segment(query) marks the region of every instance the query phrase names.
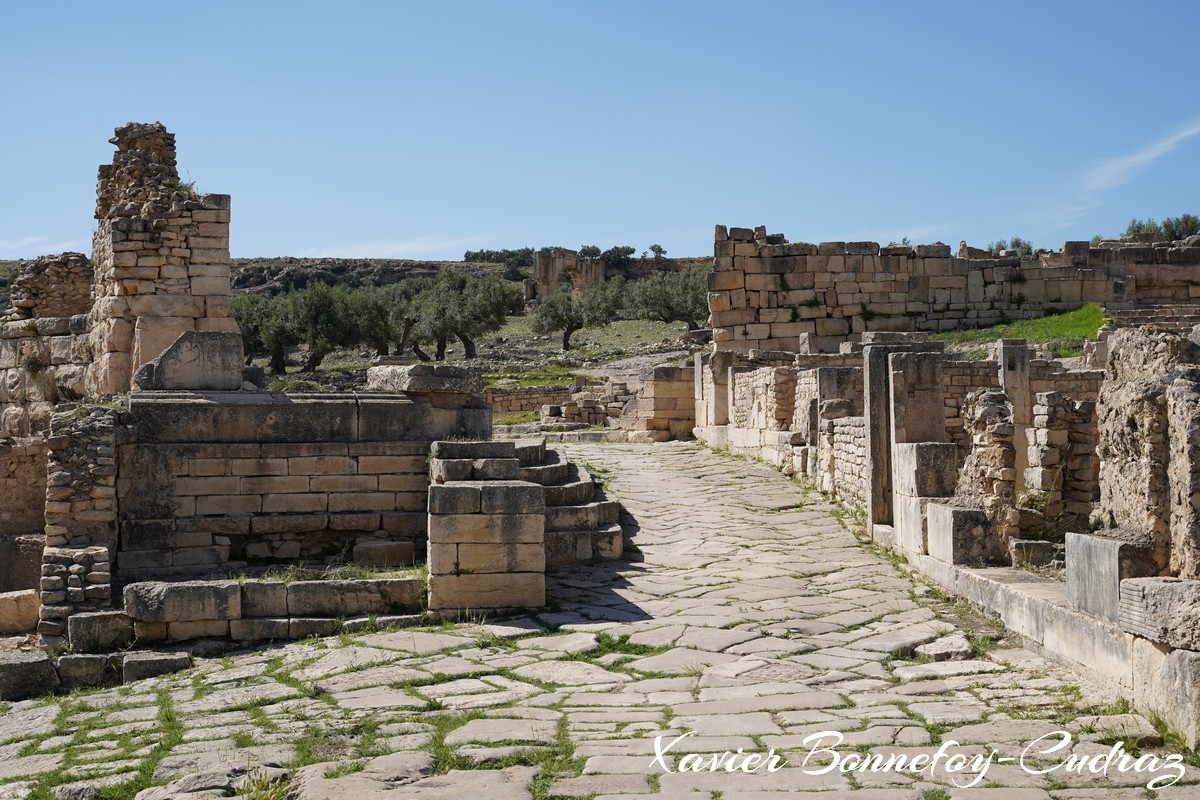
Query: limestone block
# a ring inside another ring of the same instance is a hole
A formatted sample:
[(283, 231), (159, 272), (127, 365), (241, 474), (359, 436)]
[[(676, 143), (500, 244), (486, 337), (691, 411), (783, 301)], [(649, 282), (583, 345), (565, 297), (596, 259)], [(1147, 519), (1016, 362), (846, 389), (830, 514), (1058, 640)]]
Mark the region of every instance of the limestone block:
[(290, 619), (284, 618), (260, 618), (233, 620), (229, 621), (229, 628), (230, 638), (239, 641), (254, 641), (285, 640), (290, 638)]
[(483, 514), (509, 514), (524, 515), (541, 513), (545, 511), (544, 490), (542, 485), (520, 481), (490, 481), (481, 485), (481, 502), (480, 509)]
[(287, 585), (281, 582), (249, 580), (241, 585), (241, 614), (243, 618), (250, 617), (284, 617), (288, 614), (287, 599)]
[(150, 582), (128, 584), (124, 590), (125, 612), (135, 620), (153, 622), (172, 622), (238, 619), (241, 615), (241, 592), (237, 581), (194, 581), (174, 583)]
[(180, 671), (190, 668), (192, 662), (188, 653), (129, 652), (124, 656), (122, 680), (125, 683)]
[(483, 392), (484, 384), (481, 373), (475, 370), (447, 365), (416, 364), (407, 366), (387, 365), (374, 366), (368, 369), (368, 391), (403, 392), (418, 393), (479, 394)]
[(545, 605), (545, 578), (543, 573), (507, 573), (505, 574), (447, 575), (431, 576), (429, 583), (429, 606), (430, 610), (503, 608), (537, 608)]
[(475, 483), (457, 483), (449, 485), (431, 485), (428, 490), (428, 509), (432, 519), (434, 515), (457, 515), (476, 514), (480, 511), (481, 495), (481, 484)]
[(388, 612), (390, 609), (373, 583), (366, 581), (297, 581), (288, 585), (288, 614), (293, 617), (335, 617)]
[(927, 514), (927, 547), (929, 556), (944, 562), (954, 564), (967, 564), (979, 561), (986, 552), (986, 545), (982, 540), (987, 534), (987, 514), (982, 510), (951, 506), (939, 503), (929, 503), (926, 508)]
[(119, 655), (114, 658), (107, 655), (91, 654), (71, 654), (59, 657), (56, 666), (62, 687), (68, 689), (88, 687), (96, 687), (117, 682), (120, 674), (120, 661), (123, 661), (123, 655)]
[(1067, 583), (1067, 600), (1072, 607), (1114, 623), (1120, 620), (1120, 599), (1121, 583), (1124, 579), (1149, 576), (1155, 573), (1150, 554), (1149, 537), (1126, 531), (1107, 531), (1105, 536), (1067, 532), (1066, 537)]
[(894, 450), (894, 468), (895, 493), (911, 497), (946, 497), (954, 495), (958, 477), (958, 446), (952, 443), (921, 442), (896, 444)]
[(241, 387), (244, 356), (241, 335), (232, 333), (205, 332), (186, 330), (157, 357), (138, 368), (135, 374), (135, 381), (142, 390), (235, 390)]
[(292, 639), (301, 639), (312, 636), (327, 636), (336, 633), (339, 628), (339, 620), (335, 618), (303, 618), (291, 617), (289, 621), (289, 630), (288, 637)]
[(438, 482), (457, 481), (471, 480), (474, 461), (470, 459), (441, 459), (435, 458), (430, 463), (430, 479)]
[(184, 641), (201, 638), (226, 638), (229, 634), (229, 620), (195, 620), (191, 621), (167, 622), (167, 642), (173, 642)]
[(134, 641), (133, 620), (121, 610), (75, 614), (68, 618), (68, 637), (72, 650), (79, 653), (104, 653), (124, 648)]
[(524, 514), (486, 514), (430, 515), (428, 525), (429, 544), (442, 543), (537, 543), (543, 541), (545, 521), (544, 512)]
[(512, 441), (482, 441), (474, 442), (452, 441), (434, 441), (431, 446), (431, 454), (434, 459), (508, 459), (516, 457), (516, 443)]
[(61, 683), (54, 665), (49, 656), (41, 652), (0, 652), (0, 700), (17, 700), (44, 694), (57, 688)]
[(1121, 627), (1126, 631), (1175, 648), (1189, 650), (1200, 650), (1200, 581), (1174, 578), (1160, 578), (1149, 577), (1127, 579), (1120, 581), (1120, 597), (1119, 620)]
[(408, 566), (415, 563), (415, 548), (412, 541), (404, 541), (365, 540), (357, 543), (354, 547), (352, 557), (354, 562), (360, 565), (370, 567), (393, 567)]
[(11, 592), (0, 593), (0, 634), (17, 634), (32, 631), (38, 626), (40, 603), (37, 591), (31, 589)]

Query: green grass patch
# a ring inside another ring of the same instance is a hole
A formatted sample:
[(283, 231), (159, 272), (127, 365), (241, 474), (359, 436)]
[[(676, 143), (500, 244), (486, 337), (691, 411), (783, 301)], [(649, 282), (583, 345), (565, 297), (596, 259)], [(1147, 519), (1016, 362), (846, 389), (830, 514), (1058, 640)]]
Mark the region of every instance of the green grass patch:
[(556, 387), (573, 385), (579, 373), (571, 368), (552, 365), (547, 365), (525, 370), (506, 370), (484, 373), (487, 388), (515, 388), (552, 386)]
[(980, 329), (961, 330), (932, 334), (930, 339), (957, 345), (981, 344), (991, 342), (1001, 338), (1024, 339), (1033, 344), (1056, 344), (1055, 352), (1060, 355), (1081, 354), (1084, 341), (1096, 339), (1098, 329), (1108, 321), (1103, 310), (1097, 303), (1089, 303), (1074, 311), (1052, 314), (1041, 318), (1022, 320)]
[(540, 420), (540, 413), (535, 411), (515, 413), (495, 417), (493, 421), (494, 425), (512, 425), (537, 422)]

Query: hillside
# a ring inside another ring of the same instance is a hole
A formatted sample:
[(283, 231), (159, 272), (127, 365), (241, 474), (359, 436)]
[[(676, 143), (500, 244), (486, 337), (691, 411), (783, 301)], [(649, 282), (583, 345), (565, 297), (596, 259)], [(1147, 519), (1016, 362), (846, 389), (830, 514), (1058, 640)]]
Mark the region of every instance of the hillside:
[(455, 261), (431, 261), (391, 259), (306, 258), (284, 256), (268, 258), (232, 258), (232, 284), (236, 290), (252, 293), (274, 295), (296, 288), (303, 288), (310, 280), (351, 287), (388, 285), (409, 277), (429, 277), (444, 269), (453, 269), (475, 276), (491, 275), (513, 279), (519, 276), (505, 274), (505, 267), (499, 264)]

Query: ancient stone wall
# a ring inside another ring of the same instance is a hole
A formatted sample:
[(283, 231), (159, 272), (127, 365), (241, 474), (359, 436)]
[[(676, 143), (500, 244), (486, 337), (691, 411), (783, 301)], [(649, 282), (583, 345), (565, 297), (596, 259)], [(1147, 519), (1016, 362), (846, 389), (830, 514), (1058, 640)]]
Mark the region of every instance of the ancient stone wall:
[(96, 216), (100, 223), (93, 238), (94, 302), (89, 316), (92, 357), (87, 386), (90, 396), (128, 391), (136, 368), (160, 355), (184, 330), (239, 332), (230, 312), (229, 195), (200, 195), (180, 181), (175, 161), (175, 139), (161, 124), (131, 124), (118, 129), (112, 141), (118, 148), (113, 164), (100, 167)]
[(1023, 482), (1026, 489), (1038, 495), (1037, 500), (1046, 518), (1054, 519), (1065, 513), (1073, 527), (1080, 529), (1086, 528), (1095, 503), (1099, 498), (1098, 468), (1099, 462), (1095, 454), (1097, 440), (1095, 420), (1095, 403), (1091, 401), (1077, 401), (1060, 392), (1042, 392), (1037, 394), (1033, 412), (1032, 436), (1028, 445), (1028, 466), (1024, 472)]
[(534, 387), (490, 388), (484, 392), (484, 400), (492, 406), (494, 416), (538, 412), (543, 405), (561, 405), (571, 400), (576, 389), (572, 387), (550, 386)]
[(766, 367), (748, 371), (734, 372), (732, 376), (732, 402), (730, 408), (730, 418), (733, 425), (738, 428), (777, 431), (788, 430), (791, 424), (796, 401), (797, 387), (797, 375), (795, 370), (783, 367)]
[(57, 402), (80, 399), (85, 394), (85, 380), (91, 353), (86, 330), (86, 316), (37, 318), (0, 324), (0, 436), (28, 436), (46, 433), (50, 424), (50, 416)]
[(37, 588), (44, 540), (46, 481), (46, 445), (41, 438), (0, 440), (0, 498), (4, 499), (0, 507), (0, 593)]
[[(715, 347), (720, 350), (799, 350), (799, 338), (807, 336), (822, 349), (833, 349), (850, 334), (866, 331), (948, 330), (964, 325), (982, 327), (1008, 319), (1037, 317), (1054, 308), (1072, 308), (1091, 301), (1118, 306), (1166, 293), (1188, 295), (1187, 287), (1173, 288), (1141, 259), (1192, 259), (1186, 263), (1200, 263), (1200, 248), (1150, 249), (1138, 247), (1098, 248), (1094, 258), (1084, 242), (1081, 256), (1075, 243), (1067, 243), (1064, 257), (963, 259), (953, 257), (947, 245), (885, 246), (872, 242), (787, 243), (783, 236), (755, 229), (716, 227), (715, 271), (710, 278), (709, 302)], [(1200, 284), (1200, 279), (1181, 275), (1177, 280)]]
[(1035, 359), (1030, 362), (1030, 391), (1034, 393), (1057, 392), (1067, 395), (1074, 400), (1094, 402), (1098, 399), (1104, 376), (1104, 369), (1065, 369), (1060, 362)]
[(1000, 388), (999, 365), (996, 361), (961, 361), (947, 360), (943, 366), (945, 381), (944, 404), (947, 430), (950, 437), (965, 452), (970, 449), (971, 437), (964, 425), (962, 406), (967, 395), (978, 389), (996, 389)]
[(21, 262), (11, 290), (11, 307), (2, 321), (8, 321), (52, 317), (68, 317), (89, 312), (92, 304), (91, 296), (93, 277), (90, 260), (84, 254), (68, 252), (60, 254), (43, 256), (28, 262)]
[(866, 423), (864, 417), (856, 416), (823, 421), (822, 434), (825, 438), (825, 450), (829, 455), (828, 463), (822, 465), (821, 474), (828, 477), (822, 484), (823, 490), (829, 491), (837, 498), (857, 507), (864, 505), (866, 501), (868, 462), (866, 448)]
[(421, 442), (304, 442), (267, 444), (215, 443), (131, 443), (119, 447), (120, 573), (122, 581), (207, 574), (217, 569), (237, 569), (252, 564), (301, 560), (320, 562), (333, 557), (348, 561), (355, 544), (372, 539), (423, 543), (428, 444)]
[[(148, 577), (199, 575), (222, 565), (305, 559), (326, 560), (369, 540), (406, 541), (418, 548), (424, 537), (428, 437), (489, 435), (491, 411), (480, 401), (477, 407), (456, 390), (478, 388), (479, 378), (455, 370), (415, 366), (391, 376), (413, 390), (412, 394), (311, 395), (145, 392), (132, 394), (130, 411), (122, 417), (117, 486), (121, 539), (117, 561), (121, 582)], [(387, 383), (390, 368), (374, 368), (376, 383)]]

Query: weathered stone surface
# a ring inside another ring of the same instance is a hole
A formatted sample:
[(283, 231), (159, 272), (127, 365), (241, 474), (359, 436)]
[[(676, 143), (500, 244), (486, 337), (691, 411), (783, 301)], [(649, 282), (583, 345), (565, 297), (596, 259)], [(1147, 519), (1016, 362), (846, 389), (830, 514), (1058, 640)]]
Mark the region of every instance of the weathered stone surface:
[(354, 562), (360, 565), (370, 567), (392, 567), (409, 566), (415, 563), (415, 548), (413, 542), (405, 541), (363, 540), (355, 545), (352, 556)]
[(124, 590), (125, 612), (135, 620), (151, 622), (179, 622), (238, 619), (241, 615), (241, 590), (237, 581), (192, 581), (175, 583), (151, 582), (128, 584)]
[(73, 650), (78, 653), (104, 653), (123, 648), (132, 643), (134, 639), (133, 619), (122, 611), (108, 611), (74, 614), (68, 620), (68, 638)]
[(141, 390), (206, 390), (229, 391), (240, 389), (242, 382), (242, 370), (244, 359), (242, 336), (238, 333), (188, 330), (184, 332), (160, 355), (137, 369), (134, 379)]
[(1169, 578), (1133, 578), (1120, 581), (1119, 621), (1123, 630), (1175, 648), (1195, 651), (1200, 649), (1200, 581)]
[(8, 652), (0, 654), (0, 700), (17, 700), (44, 694), (55, 689), (61, 684), (53, 662), (45, 653)]
[(1068, 533), (1066, 537), (1066, 557), (1071, 566), (1067, 571), (1067, 595), (1069, 603), (1074, 607), (1115, 623), (1120, 619), (1121, 585), (1123, 579), (1145, 576), (1154, 573), (1150, 536), (1131, 531), (1106, 530), (1100, 535)]
[(955, 634), (915, 647), (916, 655), (928, 658), (935, 662), (949, 660), (964, 660), (970, 657), (973, 651), (969, 641), (962, 634)]
[(370, 367), (367, 376), (368, 380), (367, 391), (433, 394), (481, 394), (484, 388), (481, 372), (465, 368), (448, 365), (417, 364), (408, 366), (383, 365)]
[(92, 687), (118, 682), (121, 675), (121, 666), (123, 655), (114, 656), (95, 654), (72, 654), (59, 657), (57, 661), (57, 670), (63, 688)]
[(122, 679), (125, 683), (188, 669), (191, 665), (190, 655), (185, 653), (131, 652), (126, 654), (123, 665)]
[(241, 614), (242, 618), (251, 617), (284, 617), (288, 614), (287, 603), (287, 585), (281, 581), (249, 580), (241, 585)]
[(31, 589), (0, 593), (0, 634), (12, 634), (28, 632), (37, 627), (40, 607), (38, 592)]

